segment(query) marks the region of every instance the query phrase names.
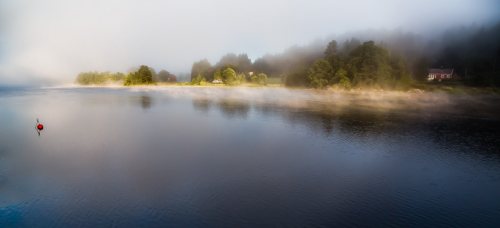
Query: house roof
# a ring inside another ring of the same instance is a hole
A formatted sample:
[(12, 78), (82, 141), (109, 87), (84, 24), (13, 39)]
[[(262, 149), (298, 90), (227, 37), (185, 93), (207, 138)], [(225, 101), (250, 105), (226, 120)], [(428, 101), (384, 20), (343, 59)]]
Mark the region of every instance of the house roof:
[(453, 74), (454, 69), (453, 68), (449, 69), (443, 69), (435, 68), (431, 68), (430, 70), (429, 68), (429, 73), (436, 74)]

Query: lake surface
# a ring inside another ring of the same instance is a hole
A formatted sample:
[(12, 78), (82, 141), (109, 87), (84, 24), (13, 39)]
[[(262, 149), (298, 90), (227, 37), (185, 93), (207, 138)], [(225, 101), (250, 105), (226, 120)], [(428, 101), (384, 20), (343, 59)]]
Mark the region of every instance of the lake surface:
[[(414, 227), (500, 227), (500, 119), (498, 115), (498, 98), (492, 97), (476, 100), (461, 96), (435, 95), (411, 95), (343, 95), (307, 90), (232, 88), (194, 88), (175, 87), (158, 89), (63, 88), (27, 89), (0, 89), (0, 227), (276, 227), (348, 227), (371, 226)], [(46, 127), (39, 136), (34, 128), (37, 116)]]

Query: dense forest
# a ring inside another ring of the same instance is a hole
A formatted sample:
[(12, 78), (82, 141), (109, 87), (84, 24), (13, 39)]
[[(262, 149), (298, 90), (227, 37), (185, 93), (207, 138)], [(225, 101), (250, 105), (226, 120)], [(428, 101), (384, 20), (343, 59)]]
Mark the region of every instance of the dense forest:
[[(286, 86), (304, 86), (322, 88), (329, 86), (337, 86), (346, 88), (358, 87), (407, 88), (414, 84), (425, 82), (428, 68), (453, 68), (460, 84), (480, 86), (500, 86), (500, 71), (499, 67), (500, 51), (500, 23), (487, 28), (479, 27), (464, 27), (442, 31), (442, 35), (427, 39), (414, 34), (397, 31), (367, 31), (347, 35), (331, 41), (323, 44), (314, 43), (303, 47), (294, 46), (280, 54), (272, 55), (266, 55), (252, 62), (246, 54), (228, 54), (224, 56), (213, 66), (205, 59), (194, 63), (191, 72), (191, 78), (194, 84), (218, 79), (221, 72), (228, 68), (234, 70), (239, 79), (250, 81), (250, 74), (257, 75), (261, 73), (272, 78), (279, 78)], [(345, 38), (349, 35), (359, 38)]]
[[(500, 85), (500, 22), (494, 26), (487, 28), (477, 28), (471, 32), (464, 28), (458, 29), (449, 33), (450, 39), (443, 38), (439, 52), (435, 56), (430, 58), (430, 62), (437, 66), (453, 67), (466, 82), (476, 85)], [(470, 33), (464, 36), (463, 33)]]
[(265, 56), (252, 63), (246, 54), (239, 55), (231, 54), (226, 55), (213, 67), (207, 60), (202, 60), (193, 64), (191, 77), (194, 84), (204, 80), (210, 81), (221, 79), (227, 84), (233, 84), (231, 79), (224, 73), (228, 70), (235, 72), (229, 75), (237, 75), (236, 80), (251, 80), (253, 75), (280, 77), (286, 86), (306, 86), (318, 88), (324, 88), (331, 85), (347, 88), (354, 86), (375, 86), (391, 88), (408, 87), (412, 81), (411, 72), (403, 59), (371, 41), (363, 42), (353, 39), (346, 42), (340, 47), (335, 39), (329, 43), (323, 53), (317, 53), (307, 48), (302, 49), (297, 47), (290, 49), (286, 55), (280, 56)]

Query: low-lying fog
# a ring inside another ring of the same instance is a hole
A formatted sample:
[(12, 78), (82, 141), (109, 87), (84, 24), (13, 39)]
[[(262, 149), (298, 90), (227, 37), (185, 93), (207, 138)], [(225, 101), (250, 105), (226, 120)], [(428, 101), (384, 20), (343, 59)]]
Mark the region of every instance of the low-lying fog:
[[(423, 92), (338, 91), (276, 88), (186, 87), (118, 88), (60, 88), (0, 90), (0, 227), (94, 227), (107, 226), (130, 227), (161, 227), (167, 224), (182, 227), (212, 226), (216, 227), (261, 226), (348, 226), (363, 227), (373, 225), (375, 220), (382, 226), (404, 226), (498, 227), (499, 150), (498, 98)], [(36, 117), (46, 126), (39, 136), (35, 129)]]
[[(140, 94), (151, 94), (146, 96), (149, 106), (157, 102), (154, 94), (160, 94), (166, 97), (192, 99), (195, 104), (207, 107), (223, 103), (232, 106), (242, 105), (246, 106), (263, 107), (270, 106), (277, 108), (305, 110), (324, 113), (337, 113), (346, 110), (359, 110), (379, 112), (399, 112), (406, 115), (418, 115), (435, 118), (440, 117), (445, 118), (449, 115), (460, 118), (491, 118), (498, 119), (500, 112), (497, 105), (500, 101), (499, 97), (493, 94), (474, 95), (462, 94), (452, 94), (444, 92), (427, 92), (419, 90), (412, 90), (408, 92), (376, 90), (366, 90), (362, 89), (349, 91), (333, 90), (299, 89), (280, 88), (224, 87), (220, 88), (206, 87), (137, 87), (129, 88), (111, 87), (103, 90), (126, 90), (130, 92)], [(66, 89), (79, 89), (83, 90), (87, 88), (70, 87)], [(51, 87), (55, 88), (67, 88), (65, 87)]]

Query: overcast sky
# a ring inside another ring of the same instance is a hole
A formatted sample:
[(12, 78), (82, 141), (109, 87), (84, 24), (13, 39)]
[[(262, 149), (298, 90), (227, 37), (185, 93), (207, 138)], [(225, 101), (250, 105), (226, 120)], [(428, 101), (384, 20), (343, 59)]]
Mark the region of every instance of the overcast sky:
[(181, 0), (177, 1), (135, 0), (42, 0), (35, 1), (19, 0), (0, 0), (0, 84), (38, 82), (72, 82), (78, 72), (95, 70), (124, 71), (141, 64), (146, 64), (158, 69), (166, 69), (174, 73), (189, 72), (192, 62), (206, 57), (214, 64), (225, 52), (246, 53), (253, 59), (267, 53), (276, 53), (295, 44), (302, 45), (337, 34), (366, 29), (400, 29), (404, 31), (421, 33), (452, 26), (490, 23), (499, 19), (500, 0), (429, 0), (407, 1), (398, 0), (370, 1), (355, 0), (343, 1), (311, 0), (213, 0)]

